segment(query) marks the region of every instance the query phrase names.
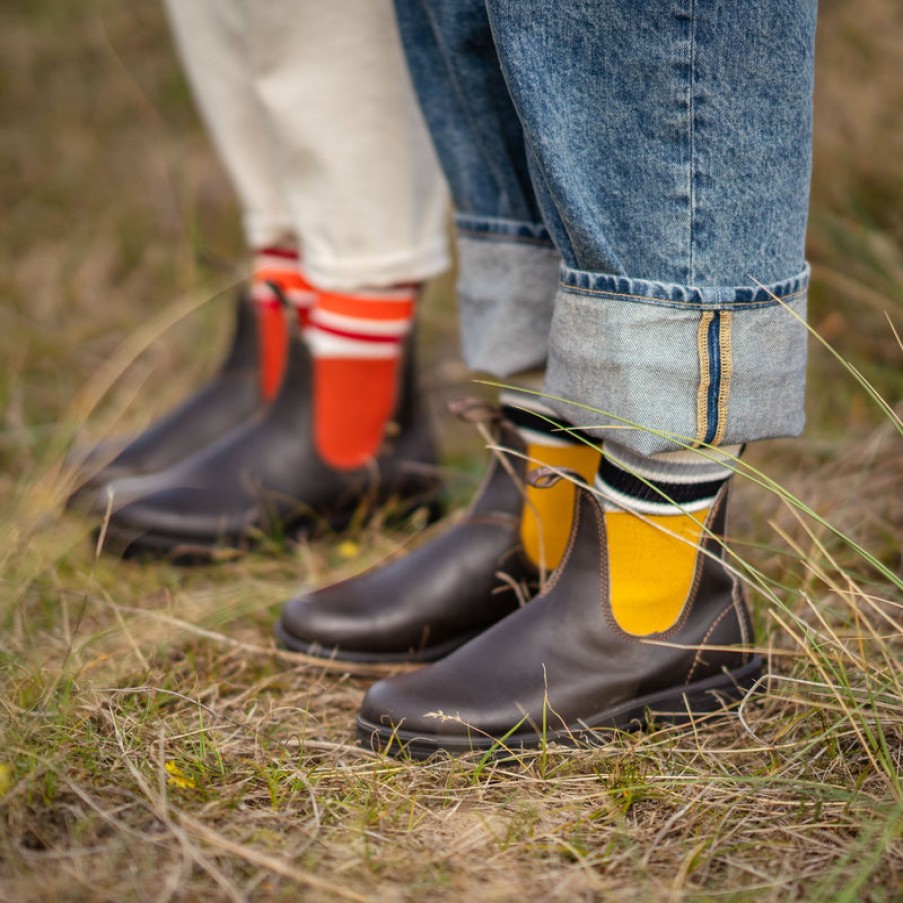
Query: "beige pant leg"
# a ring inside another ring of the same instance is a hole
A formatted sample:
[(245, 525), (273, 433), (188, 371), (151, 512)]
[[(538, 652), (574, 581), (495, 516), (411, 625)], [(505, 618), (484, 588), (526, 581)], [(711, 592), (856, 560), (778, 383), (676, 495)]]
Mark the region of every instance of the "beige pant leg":
[(232, 181), (242, 207), (245, 236), (250, 247), (258, 248), (296, 239), (295, 228), (282, 178), (270, 117), (259, 96), (252, 66), (245, 0), (166, 0), (166, 7), (181, 59), (209, 134)]
[(259, 246), (271, 242), (288, 224), (300, 240), (307, 272), (315, 283), (338, 290), (422, 280), (448, 268), (447, 194), (435, 154), (414, 97), (400, 45), (391, 0), (168, 0), (167, 5), (180, 50), (205, 118), (242, 201), (249, 243)]

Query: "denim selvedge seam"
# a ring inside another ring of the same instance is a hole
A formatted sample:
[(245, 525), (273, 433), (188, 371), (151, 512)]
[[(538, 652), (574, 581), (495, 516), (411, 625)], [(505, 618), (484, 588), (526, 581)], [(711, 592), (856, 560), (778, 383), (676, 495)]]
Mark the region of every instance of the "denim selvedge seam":
[(703, 442), (712, 443), (718, 428), (718, 416), (717, 401), (721, 393), (721, 349), (720, 345), (721, 319), (720, 311), (714, 311), (708, 327), (706, 340), (707, 342), (710, 377), (708, 381), (708, 390), (706, 394), (706, 413), (705, 430)]
[(708, 409), (704, 442), (713, 443), (719, 426), (718, 409), (718, 400), (721, 396), (722, 386), (721, 330), (721, 311), (714, 311), (712, 321), (709, 327), (708, 343), (710, 350), (709, 360), (711, 376), (706, 400)]
[(719, 311), (720, 326), (719, 331), (719, 350), (721, 361), (719, 387), (717, 399), (717, 426), (711, 441), (713, 445), (720, 445), (723, 441), (727, 423), (727, 417), (733, 368), (732, 339), (733, 313), (729, 310)]
[(717, 446), (723, 441), (726, 425), (733, 365), (732, 358), (732, 312), (725, 310), (713, 311), (707, 310), (702, 312), (697, 333), (697, 347), (699, 359), (699, 382), (697, 392), (697, 426), (694, 447)]
[(697, 352), (699, 363), (699, 380), (697, 389), (696, 410), (696, 426), (695, 447), (699, 447), (704, 440), (708, 429), (708, 413), (709, 409), (708, 400), (712, 377), (711, 354), (709, 339), (710, 327), (715, 315), (713, 311), (702, 311), (697, 332)]

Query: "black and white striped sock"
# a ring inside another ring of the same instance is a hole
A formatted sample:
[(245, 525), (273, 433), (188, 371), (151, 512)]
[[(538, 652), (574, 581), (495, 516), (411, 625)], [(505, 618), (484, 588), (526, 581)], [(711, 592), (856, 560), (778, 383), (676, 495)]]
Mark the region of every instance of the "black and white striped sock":
[(606, 511), (625, 510), (647, 515), (665, 515), (698, 512), (710, 507), (721, 488), (734, 471), (742, 446), (729, 446), (716, 449), (683, 450), (643, 457), (622, 446), (606, 441), (595, 482)]

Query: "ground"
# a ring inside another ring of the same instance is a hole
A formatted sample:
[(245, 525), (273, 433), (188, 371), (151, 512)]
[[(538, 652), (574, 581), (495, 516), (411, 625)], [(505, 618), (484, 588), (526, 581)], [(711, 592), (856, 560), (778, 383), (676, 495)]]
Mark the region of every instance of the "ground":
[[(716, 723), (618, 737), (602, 751), (547, 749), (506, 762), (438, 758), (422, 765), (374, 757), (354, 745), (353, 718), (369, 677), (312, 668), (275, 649), (270, 630), (280, 604), (290, 593), (354, 572), (412, 542), (421, 524), (375, 524), (302, 544), (272, 541), (257, 554), (198, 569), (120, 562), (94, 554), (92, 523), (62, 507), (66, 486), (62, 461), (73, 441), (136, 430), (205, 377), (224, 343), (230, 290), (247, 272), (231, 191), (196, 119), (157, 4), (9, 0), (0, 12), (0, 203), (0, 411), (0, 901), (437, 900), (893, 900), (903, 899), (903, 666), (901, 373), (903, 308), (903, 91), (898, 62), (903, 10), (894, 0), (822, 1), (819, 37), (814, 176), (809, 251), (813, 267), (809, 424), (804, 438), (761, 444), (746, 459), (760, 475), (738, 480), (730, 527), (772, 676), (767, 692)], [(434, 288), (421, 320), (426, 380), (441, 431), (453, 505), (468, 497), (481, 470), (481, 441), (442, 416), (442, 400), (473, 389), (457, 357), (450, 283)]]

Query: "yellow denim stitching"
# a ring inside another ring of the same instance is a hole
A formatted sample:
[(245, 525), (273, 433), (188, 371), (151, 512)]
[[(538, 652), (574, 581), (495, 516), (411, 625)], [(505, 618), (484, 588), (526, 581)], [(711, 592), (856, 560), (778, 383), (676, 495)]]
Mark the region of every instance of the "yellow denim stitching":
[(697, 429), (694, 447), (698, 447), (705, 439), (707, 431), (707, 397), (710, 384), (710, 365), (707, 336), (709, 327), (714, 317), (714, 311), (702, 311), (697, 333), (697, 347), (699, 362), (699, 382), (697, 394)]
[(720, 315), (719, 334), (719, 342), (721, 362), (721, 375), (718, 398), (717, 428), (711, 444), (718, 447), (722, 442), (726, 431), (728, 406), (732, 373), (732, 312), (722, 311)]

